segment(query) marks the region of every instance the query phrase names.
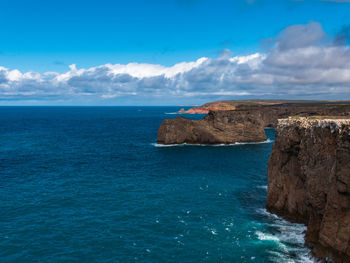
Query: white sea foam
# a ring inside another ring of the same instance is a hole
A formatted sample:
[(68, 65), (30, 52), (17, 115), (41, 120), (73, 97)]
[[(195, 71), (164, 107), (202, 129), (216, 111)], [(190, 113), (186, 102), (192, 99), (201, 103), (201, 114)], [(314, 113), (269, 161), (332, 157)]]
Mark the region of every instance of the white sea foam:
[(229, 146), (246, 145), (253, 144), (251, 145), (258, 144), (273, 143), (274, 141), (270, 139), (265, 140), (267, 141), (259, 142), (238, 142), (231, 144), (190, 144), (186, 143), (178, 144), (164, 144), (152, 143), (153, 146), (158, 147), (173, 147), (190, 146), (203, 146), (218, 147), (225, 146), (225, 147)]
[(279, 242), (280, 240), (277, 236), (268, 234), (258, 231), (255, 232), (255, 233), (257, 236), (259, 240), (266, 240), (275, 241)]
[(174, 112), (168, 112), (170, 113), (165, 112), (164, 114), (169, 115), (173, 115), (182, 114), (184, 113)]
[[(306, 228), (306, 226), (302, 224), (298, 224), (289, 222), (277, 216), (266, 211), (266, 209), (258, 209), (257, 212), (269, 218), (273, 222), (268, 225), (277, 231), (274, 233), (265, 233), (261, 231), (256, 231), (255, 234), (257, 239), (263, 242), (275, 242), (279, 249), (279, 251), (269, 251), (271, 261), (276, 262), (306, 263), (312, 263), (316, 262), (310, 255), (310, 250), (304, 246), (304, 239)], [(289, 257), (293, 254), (297, 255), (297, 259), (292, 259)]]
[(257, 186), (257, 188), (267, 190), (268, 186), (267, 185), (263, 185), (261, 186)]

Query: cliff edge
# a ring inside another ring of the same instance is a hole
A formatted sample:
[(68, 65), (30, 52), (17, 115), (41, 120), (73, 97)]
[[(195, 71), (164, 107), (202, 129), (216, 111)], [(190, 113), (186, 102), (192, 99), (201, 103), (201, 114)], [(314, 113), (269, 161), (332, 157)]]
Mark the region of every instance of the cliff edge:
[(300, 103), (302, 104), (243, 106), (238, 107), (233, 110), (217, 111), (211, 111), (201, 120), (192, 120), (180, 117), (173, 119), (165, 120), (159, 128), (158, 133), (157, 143), (166, 144), (180, 144), (184, 143), (195, 144), (229, 144), (237, 142), (260, 142), (266, 140), (264, 131), (264, 127), (276, 127), (278, 119), (296, 115), (300, 116), (331, 115), (341, 116), (342, 115), (350, 115), (350, 104), (312, 104)]
[(264, 124), (260, 111), (220, 111), (219, 112), (211, 111), (202, 120), (192, 120), (181, 117), (164, 120), (158, 131), (157, 143), (162, 144), (181, 144), (185, 143), (190, 144), (230, 144), (238, 142), (261, 142), (266, 140), (266, 136), (264, 130)]
[(350, 117), (314, 117), (291, 117), (279, 120), (276, 129), (276, 138), (268, 164), (268, 187), (267, 210), (295, 221), (307, 224), (306, 244), (311, 247), (314, 255), (328, 262), (350, 262)]

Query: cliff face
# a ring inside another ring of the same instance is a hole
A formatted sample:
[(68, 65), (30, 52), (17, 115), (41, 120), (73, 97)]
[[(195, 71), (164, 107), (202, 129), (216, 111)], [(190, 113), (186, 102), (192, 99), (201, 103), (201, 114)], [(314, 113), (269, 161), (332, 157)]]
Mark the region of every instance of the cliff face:
[(291, 109), (296, 106), (320, 108), (326, 105), (333, 106), (345, 105), (350, 106), (350, 101), (323, 101), (301, 100), (240, 100), (242, 101), (236, 100), (228, 100), (226, 101), (220, 101), (210, 102), (198, 107), (193, 107), (186, 111), (183, 109), (180, 110), (180, 113), (199, 114), (206, 114), (210, 111), (223, 111), (239, 109), (250, 107), (259, 107), (274, 106), (278, 108), (283, 107), (287, 107)]
[(307, 224), (306, 243), (311, 246), (315, 255), (331, 262), (350, 262), (350, 119), (342, 119), (338, 118), (332, 119), (315, 117), (309, 118), (294, 117), (286, 119), (279, 120), (276, 131), (276, 140), (274, 144), (268, 167), (268, 186), (267, 209), (272, 212), (293, 220)]
[(301, 104), (299, 105), (274, 105), (242, 106), (230, 111), (210, 111), (208, 115), (202, 120), (191, 120), (179, 117), (175, 119), (165, 120), (159, 128), (157, 142), (164, 144), (179, 144), (183, 143), (198, 144), (217, 144), (222, 143), (226, 144), (238, 142), (258, 142), (266, 140), (263, 127), (276, 127), (278, 119), (294, 115), (306, 116), (321, 115), (350, 115), (350, 104), (340, 105), (330, 105), (326, 104), (308, 105)]
[(210, 110), (208, 107), (193, 107), (186, 111), (183, 109), (180, 110), (179, 113), (196, 114), (208, 114)]
[(290, 116), (294, 116), (296, 115), (305, 117), (310, 116), (315, 116), (319, 115), (324, 116), (337, 116), (350, 115), (350, 105), (342, 105), (322, 104), (318, 104), (306, 105), (300, 104), (298, 105), (279, 105), (267, 106), (253, 107), (257, 110), (261, 112), (265, 127), (276, 127), (278, 119), (286, 118)]
[(205, 105), (197, 107), (193, 107), (189, 109), (186, 111), (183, 109), (180, 110), (179, 113), (196, 114), (206, 114), (210, 112), (208, 111), (231, 111), (236, 109), (236, 106), (225, 102), (219, 102), (221, 101), (217, 102), (207, 103)]
[(166, 144), (180, 144), (184, 143), (193, 144), (229, 144), (239, 142), (260, 142), (266, 140), (264, 129), (264, 125), (260, 111), (229, 111), (209, 112), (209, 114), (201, 120), (192, 120), (180, 117), (173, 119), (165, 120), (160, 127), (158, 133), (157, 143)]

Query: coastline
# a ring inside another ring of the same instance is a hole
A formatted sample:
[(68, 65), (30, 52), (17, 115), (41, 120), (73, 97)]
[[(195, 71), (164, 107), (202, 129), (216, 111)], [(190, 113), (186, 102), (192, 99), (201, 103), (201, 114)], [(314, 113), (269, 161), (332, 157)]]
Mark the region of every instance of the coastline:
[(248, 145), (263, 144), (268, 143), (272, 143), (275, 141), (268, 139), (266, 141), (258, 142), (240, 142), (225, 144), (193, 144), (189, 143), (175, 144), (167, 144), (151, 143), (153, 146), (158, 147), (171, 147), (192, 146), (200, 146), (205, 147), (203, 146), (212, 147), (227, 147), (231, 146)]
[(350, 220), (350, 214), (346, 211), (350, 210), (349, 188), (349, 182), (350, 118), (346, 117), (313, 116), (308, 118), (302, 117), (291, 117), (279, 120), (276, 131), (276, 138), (269, 161), (268, 170), (268, 183), (267, 210), (283, 217), (291, 221), (307, 224), (307, 230), (305, 240), (307, 245), (312, 248), (313, 254), (318, 258), (332, 262), (350, 262), (349, 246), (350, 232), (349, 228)]
[[(217, 143), (216, 137), (225, 132), (224, 140), (227, 140), (227, 135), (232, 136), (230, 140), (235, 141), (238, 136), (247, 132), (265, 130), (264, 126), (276, 127), (276, 138), (268, 165), (268, 194), (266, 207), (268, 211), (281, 216), (287, 220), (307, 225), (307, 233), (305, 237), (306, 245), (312, 248), (312, 253), (318, 258), (323, 259), (332, 258), (336, 262), (344, 263), (350, 258), (347, 251), (347, 243), (350, 236), (347, 226), (350, 222), (350, 216), (346, 212), (350, 203), (346, 196), (349, 182), (346, 174), (347, 168), (346, 160), (350, 161), (346, 151), (348, 144), (348, 132), (350, 125), (350, 105), (336, 104), (330, 106), (321, 104), (313, 105), (294, 105), (270, 105), (262, 107), (250, 107), (238, 110), (210, 112), (204, 119), (196, 121), (186, 119), (181, 117), (171, 120), (165, 120), (159, 130), (156, 147), (177, 146), (234, 146), (247, 143), (241, 142), (227, 143), (229, 142)], [(335, 222), (331, 217), (337, 215), (343, 226), (334, 229)], [(329, 209), (327, 199), (334, 206), (338, 205), (346, 209), (342, 213), (339, 209)], [(324, 182), (329, 182), (332, 190), (328, 190)], [(266, 143), (268, 141), (254, 142), (248, 144)], [(327, 173), (322, 170), (328, 171), (331, 177), (327, 177)], [(241, 130), (235, 129), (239, 124)], [(314, 190), (310, 185), (316, 185)]]

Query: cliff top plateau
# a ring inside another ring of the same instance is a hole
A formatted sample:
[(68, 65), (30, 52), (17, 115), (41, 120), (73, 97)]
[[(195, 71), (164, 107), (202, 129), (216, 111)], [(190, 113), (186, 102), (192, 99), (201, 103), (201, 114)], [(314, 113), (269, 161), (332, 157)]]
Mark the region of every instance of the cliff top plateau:
[(219, 101), (211, 102), (206, 103), (201, 106), (197, 107), (193, 107), (187, 110), (182, 109), (179, 111), (180, 113), (197, 114), (205, 114), (211, 111), (222, 111), (235, 110), (241, 108), (253, 107), (262, 106), (299, 106), (332, 105), (350, 105), (350, 101), (346, 100), (227, 100), (223, 101)]

